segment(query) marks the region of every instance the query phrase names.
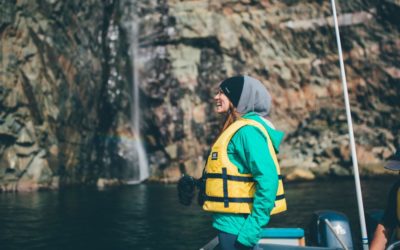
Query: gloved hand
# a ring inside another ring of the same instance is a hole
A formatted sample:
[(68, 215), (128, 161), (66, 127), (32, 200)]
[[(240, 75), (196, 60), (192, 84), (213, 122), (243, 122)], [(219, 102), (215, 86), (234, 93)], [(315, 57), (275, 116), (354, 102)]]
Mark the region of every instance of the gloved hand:
[(179, 181), (178, 182), (177, 186), (178, 192), (178, 196), (180, 203), (186, 206), (190, 205), (195, 194), (195, 182), (194, 178), (188, 175), (183, 175)]

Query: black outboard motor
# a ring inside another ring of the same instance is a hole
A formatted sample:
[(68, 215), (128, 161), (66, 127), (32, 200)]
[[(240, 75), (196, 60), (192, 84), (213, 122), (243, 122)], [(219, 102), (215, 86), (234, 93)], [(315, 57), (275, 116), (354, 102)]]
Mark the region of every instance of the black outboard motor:
[(310, 229), (310, 236), (311, 244), (322, 247), (338, 248), (342, 249), (346, 247), (348, 249), (353, 249), (353, 245), (350, 228), (349, 222), (347, 216), (341, 213), (335, 211), (327, 210), (314, 212), (311, 222)]

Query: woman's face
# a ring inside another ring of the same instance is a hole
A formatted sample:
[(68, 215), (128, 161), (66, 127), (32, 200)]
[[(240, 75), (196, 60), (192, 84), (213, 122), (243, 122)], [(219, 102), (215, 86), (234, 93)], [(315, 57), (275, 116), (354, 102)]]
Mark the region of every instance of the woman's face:
[(227, 96), (220, 90), (217, 91), (219, 92), (215, 95), (214, 99), (216, 104), (216, 112), (219, 113), (224, 113), (228, 112), (229, 108), (230, 102)]

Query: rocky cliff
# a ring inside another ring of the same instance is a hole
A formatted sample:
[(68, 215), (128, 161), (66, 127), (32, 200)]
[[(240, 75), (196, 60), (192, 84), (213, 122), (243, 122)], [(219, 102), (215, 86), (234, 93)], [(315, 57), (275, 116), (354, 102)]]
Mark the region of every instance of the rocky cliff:
[(115, 109), (123, 110), (119, 102), (112, 101), (114, 92), (110, 83), (114, 83), (111, 72), (113, 68), (112, 42), (112, 18), (115, 12), (115, 3), (111, 1), (99, 3), (95, 1), (69, 1), (65, 3), (61, 1), (1, 1), (0, 37), (1, 41), (0, 102), (0, 190), (34, 190), (42, 188), (57, 188), (61, 185), (94, 181), (106, 172), (102, 163), (106, 150), (104, 137), (116, 118)]
[[(0, 185), (2, 190), (20, 190), (55, 187), (77, 183), (94, 183), (100, 179), (123, 181), (126, 168), (133, 164), (124, 150), (124, 138), (133, 139), (138, 136), (131, 132), (130, 110), (133, 57), (137, 63), (140, 92), (141, 128), (153, 180), (174, 181), (184, 172), (200, 176), (210, 143), (218, 131), (222, 117), (214, 115), (212, 99), (219, 81), (234, 74), (249, 74), (261, 80), (273, 95), (273, 108), (271, 116), (273, 123), (287, 135), (279, 156), (288, 179), (311, 179), (315, 176), (350, 175), (352, 166), (348, 143), (347, 128), (331, 8), (329, 1), (263, 0), (220, 1), (178, 1), (174, 0), (133, 2), (112, 0), (104, 1), (22, 1), (1, 1), (0, 37), (1, 43), (0, 96)], [(400, 66), (399, 18), (400, 2), (388, 0), (339, 1), (338, 11), (343, 50), (359, 160), (363, 174), (379, 172), (381, 162), (393, 153), (400, 144), (398, 134), (400, 127)], [(138, 55), (129, 55), (128, 48), (133, 41), (129, 39), (126, 22), (139, 22)]]
[[(143, 89), (146, 97), (159, 103), (145, 113), (145, 129), (149, 145), (155, 147), (149, 153), (154, 167), (164, 163), (162, 168), (153, 167), (160, 178), (175, 178), (183, 171), (199, 176), (209, 144), (218, 129), (219, 119), (213, 114), (212, 99), (218, 82), (225, 77), (240, 73), (246, 73), (262, 80), (274, 96), (271, 119), (277, 127), (285, 131), (287, 135), (280, 157), (282, 166), (290, 179), (302, 178), (311, 179), (315, 176), (351, 175), (351, 162), (348, 133), (335, 36), (330, 2), (324, 1), (221, 1), (216, 2), (196, 1), (168, 1), (168, 12), (164, 14), (164, 33), (148, 41), (144, 37), (143, 46), (156, 46), (161, 52), (159, 58), (163, 63), (160, 71), (155, 67), (151, 77), (144, 74)], [(393, 153), (400, 141), (397, 136), (400, 98), (399, 81), (399, 23), (394, 14), (400, 5), (393, 1), (352, 1), (339, 3), (339, 20), (359, 161), (364, 174), (382, 172), (381, 162)], [(160, 135), (154, 136), (153, 128), (158, 128)]]

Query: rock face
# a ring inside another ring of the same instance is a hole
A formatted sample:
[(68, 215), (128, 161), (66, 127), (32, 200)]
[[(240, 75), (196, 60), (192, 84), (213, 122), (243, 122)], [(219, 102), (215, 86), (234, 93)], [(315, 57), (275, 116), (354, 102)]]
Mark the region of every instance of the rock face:
[[(277, 1), (273, 0), (209, 1), (200, 0), (186, 1), (169, 0), (159, 1), (141, 1), (135, 5), (130, 1), (60, 1), (56, 0), (36, 1), (17, 1), (0, 1), (1, 16), (0, 21), (1, 60), (0, 75), (0, 191), (33, 190), (80, 183), (117, 183), (124, 179), (124, 174), (131, 163), (124, 152), (123, 137), (136, 139), (131, 129), (130, 106), (132, 77), (138, 77), (140, 90), (141, 129), (153, 180), (174, 181), (184, 172), (197, 177), (201, 175), (209, 147), (218, 131), (223, 118), (214, 115), (212, 99), (219, 81), (234, 74), (248, 74), (261, 80), (273, 95), (273, 108), (270, 120), (287, 135), (279, 155), (282, 167), (293, 171), (292, 178), (312, 179), (316, 176), (339, 176), (351, 174), (351, 158), (336, 43), (329, 1)], [(400, 144), (399, 132), (400, 128), (400, 62), (399, 17), (400, 6), (396, 1), (382, 0), (355, 1), (341, 1), (338, 8), (343, 50), (359, 163), (366, 168), (365, 174), (376, 173), (384, 159), (391, 155)], [(139, 21), (138, 49), (134, 65), (128, 52), (130, 44), (126, 22)], [(138, 76), (132, 76), (132, 65), (138, 66)]]
[[(110, 40), (108, 35), (113, 11), (113, 3), (105, 1), (101, 4), (96, 1), (88, 1), (84, 3), (55, 1), (0, 1), (2, 12), (0, 26), (1, 53), (0, 92), (0, 190), (10, 191), (17, 190), (34, 190), (42, 188), (57, 188), (61, 184), (69, 184), (87, 182), (100, 174), (99, 157), (95, 155), (104, 143), (98, 139), (109, 126), (104, 120), (110, 117), (106, 112), (109, 101), (104, 98), (108, 96), (107, 81), (109, 80), (111, 59), (109, 48)], [(111, 114), (111, 121), (115, 119)]]

